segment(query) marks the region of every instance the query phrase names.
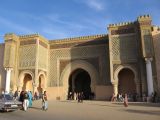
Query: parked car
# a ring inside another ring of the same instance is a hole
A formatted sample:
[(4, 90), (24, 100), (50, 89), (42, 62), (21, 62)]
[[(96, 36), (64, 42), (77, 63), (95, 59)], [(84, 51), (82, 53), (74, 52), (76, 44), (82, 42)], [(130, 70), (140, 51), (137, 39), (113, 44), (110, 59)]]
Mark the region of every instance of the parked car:
[(22, 102), (20, 102), (13, 98), (11, 95), (7, 94), (4, 94), (0, 95), (0, 110), (3, 111), (12, 111), (20, 109), (22, 109)]

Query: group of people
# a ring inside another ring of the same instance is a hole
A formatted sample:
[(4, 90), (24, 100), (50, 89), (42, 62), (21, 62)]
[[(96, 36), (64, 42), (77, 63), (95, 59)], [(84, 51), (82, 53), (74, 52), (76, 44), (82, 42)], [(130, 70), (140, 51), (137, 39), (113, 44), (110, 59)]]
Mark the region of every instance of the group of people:
[(77, 100), (79, 102), (83, 102), (84, 96), (83, 92), (74, 92), (74, 95), (71, 91), (70, 93), (69, 91), (68, 100)]
[(18, 91), (15, 91), (14, 95), (10, 95), (14, 97), (14, 99), (18, 100), (22, 102), (22, 107), (24, 111), (27, 111), (28, 108), (32, 107), (32, 104), (33, 100), (38, 100), (40, 98), (42, 99), (42, 110), (47, 110), (48, 108), (48, 99), (46, 91), (44, 91), (44, 92), (41, 96), (41, 97), (38, 96), (37, 92), (36, 91), (34, 95), (33, 96), (31, 91), (20, 91), (22, 92)]
[[(26, 92), (28, 91), (21, 91), (19, 98), (19, 102), (20, 100), (23, 104), (22, 103), (24, 111), (28, 111), (26, 110), (30, 107), (32, 107), (32, 100), (33, 102), (32, 92), (30, 91)], [(15, 97), (17, 97), (16, 95)]]

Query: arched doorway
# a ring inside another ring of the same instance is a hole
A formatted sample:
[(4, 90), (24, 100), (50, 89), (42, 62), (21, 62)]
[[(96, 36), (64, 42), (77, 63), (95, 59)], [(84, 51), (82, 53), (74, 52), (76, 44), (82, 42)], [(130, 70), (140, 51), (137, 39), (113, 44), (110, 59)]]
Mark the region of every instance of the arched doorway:
[(68, 90), (69, 86), (68, 82), (69, 83), (68, 81), (71, 74), (72, 73), (76, 70), (80, 68), (86, 71), (87, 71), (90, 76), (91, 80), (91, 90), (95, 95), (96, 97), (96, 91), (95, 89), (96, 83), (99, 79), (99, 75), (98, 72), (93, 65), (83, 60), (76, 60), (71, 62), (64, 68), (64, 69), (59, 79), (61, 80), (59, 81), (63, 81), (63, 90), (62, 95), (60, 95), (61, 98), (65, 100), (68, 98)]
[(69, 94), (70, 92), (74, 93), (74, 92), (78, 93), (79, 92), (83, 92), (84, 98), (85, 100), (86, 98), (86, 100), (90, 98), (89, 95), (90, 97), (91, 91), (91, 86), (90, 88), (91, 84), (91, 80), (90, 76), (87, 71), (84, 70), (79, 68), (79, 69), (74, 70), (71, 74), (68, 81), (69, 83), (68, 82), (69, 86), (68, 90)]
[(118, 75), (118, 89), (119, 93), (125, 94), (123, 93), (131, 94), (136, 93), (136, 85), (134, 80), (135, 76), (132, 70), (128, 69), (129, 68), (125, 68), (121, 70)]
[(33, 91), (32, 77), (30, 74), (26, 73), (27, 74), (24, 74), (23, 84), (22, 89), (24, 91)]
[(37, 89), (39, 94), (42, 94), (43, 90), (44, 92), (45, 84), (45, 76), (42, 74), (39, 75), (38, 85)]

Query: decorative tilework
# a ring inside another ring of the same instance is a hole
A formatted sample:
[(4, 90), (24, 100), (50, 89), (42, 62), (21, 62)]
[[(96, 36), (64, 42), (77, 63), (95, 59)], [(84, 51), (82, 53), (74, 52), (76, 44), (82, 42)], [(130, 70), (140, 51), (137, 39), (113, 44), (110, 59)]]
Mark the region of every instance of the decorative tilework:
[(19, 52), (19, 67), (22, 68), (27, 68), (35, 66), (36, 56), (36, 46), (32, 45), (33, 46), (30, 45), (28, 46), (26, 46), (20, 47)]
[[(58, 81), (63, 68), (65, 66), (72, 60), (76, 60), (77, 59), (81, 60), (85, 60), (93, 65), (98, 70), (96, 71), (102, 70), (99, 72), (103, 75), (101, 75), (101, 80), (96, 83), (100, 84), (104, 84), (103, 85), (107, 83), (106, 81), (109, 80), (110, 74), (109, 76), (109, 72), (107, 72), (107, 69), (109, 69), (109, 61), (106, 60), (106, 58), (109, 58), (108, 54), (106, 54), (108, 49), (106, 49), (107, 47), (107, 45), (102, 45), (104, 46), (98, 46), (74, 48), (70, 49), (61, 49), (51, 50), (50, 53), (50, 72), (49, 77), (50, 81), (48, 83), (49, 86), (57, 86), (57, 85), (59, 82), (61, 86), (63, 82), (64, 81)], [(99, 68), (100, 64), (101, 64), (102, 67), (102, 61), (93, 62), (96, 61), (92, 59), (96, 58), (100, 57), (100, 56), (104, 58), (101, 58), (105, 60), (105, 63), (103, 60), (103, 68)], [(63, 61), (63, 62), (61, 61), (62, 59)], [(103, 70), (103, 74), (102, 72)], [(96, 67), (97, 66), (99, 67)]]
[(112, 46), (112, 52), (113, 62), (115, 59), (115, 61), (119, 60), (117, 61), (123, 61), (136, 60), (137, 58), (137, 53), (138, 55), (137, 50), (138, 50), (137, 45), (137, 41), (134, 35), (132, 36), (125, 36), (113, 37), (111, 38)]

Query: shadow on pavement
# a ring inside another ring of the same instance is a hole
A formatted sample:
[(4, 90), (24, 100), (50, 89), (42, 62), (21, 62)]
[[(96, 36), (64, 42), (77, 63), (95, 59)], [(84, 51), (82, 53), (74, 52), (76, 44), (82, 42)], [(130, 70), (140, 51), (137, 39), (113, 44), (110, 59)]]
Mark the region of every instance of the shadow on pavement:
[(127, 109), (128, 110), (123, 110), (130, 113), (146, 114), (149, 115), (156, 115), (160, 116), (160, 110), (155, 111), (151, 110), (139, 110)]
[(42, 108), (36, 107), (32, 107), (29, 109), (41, 110), (42, 110)]
[[(160, 103), (148, 103), (144, 102), (146, 103), (142, 102), (129, 102), (129, 104), (128, 102), (129, 106), (137, 106), (150, 107), (160, 107)], [(122, 102), (115, 102), (114, 104), (114, 102), (111, 104), (122, 105), (124, 103)]]

